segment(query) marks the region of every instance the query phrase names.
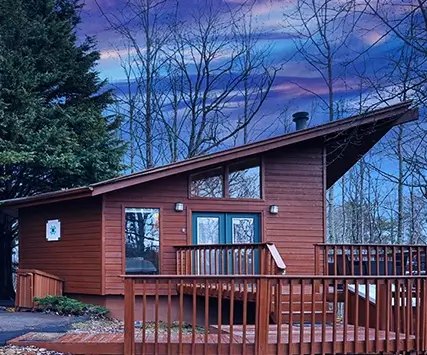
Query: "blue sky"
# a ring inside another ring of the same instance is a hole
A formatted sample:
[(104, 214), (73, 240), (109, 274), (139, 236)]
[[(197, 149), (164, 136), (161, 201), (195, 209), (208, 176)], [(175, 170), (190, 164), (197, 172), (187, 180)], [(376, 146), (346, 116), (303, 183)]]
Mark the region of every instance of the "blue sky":
[[(297, 0), (256, 0), (252, 6), (252, 13), (256, 21), (255, 26), (260, 46), (272, 45), (270, 60), (282, 68), (278, 72), (273, 88), (262, 110), (270, 115), (277, 115), (284, 110), (289, 118), (294, 111), (304, 110), (314, 114), (311, 124), (322, 123), (326, 118), (322, 109), (320, 100), (315, 98), (307, 89), (325, 99), (327, 92), (327, 88), (319, 73), (314, 70), (296, 53), (295, 40), (299, 38), (297, 32), (285, 22), (285, 14), (294, 13)], [(364, 16), (359, 22), (356, 30), (348, 38), (348, 45), (337, 52), (334, 68), (337, 77), (334, 83), (335, 98), (337, 102), (342, 101), (351, 102), (357, 99), (361, 83), (360, 74), (369, 77), (384, 70), (384, 58), (393, 55), (398, 44), (389, 36), (385, 36), (386, 30), (379, 22), (368, 16)], [(82, 22), (79, 29), (79, 33), (97, 37), (101, 58), (98, 69), (102, 77), (107, 79), (111, 84), (119, 85), (124, 76), (119, 60), (112, 46), (121, 47), (121, 38), (110, 30), (98, 7), (98, 4), (106, 14), (116, 14), (125, 2), (118, 0), (96, 0), (86, 0), (82, 16)], [(191, 11), (201, 3), (197, 0), (181, 0), (179, 16), (184, 21), (191, 23)], [(232, 7), (240, 6), (245, 0), (217, 0), (223, 4)], [(271, 129), (276, 133), (281, 133), (282, 127), (275, 126)], [(356, 13), (365, 1), (356, 1)], [(340, 24), (335, 31), (339, 34), (346, 24)], [(357, 54), (370, 48), (366, 55), (357, 58)], [(350, 60), (354, 60), (351, 65), (346, 65), (344, 74), (343, 64)], [(297, 20), (291, 20), (291, 25), (300, 26)], [(342, 4), (342, 0), (336, 0), (337, 5)], [(308, 9), (306, 16), (310, 16)]]

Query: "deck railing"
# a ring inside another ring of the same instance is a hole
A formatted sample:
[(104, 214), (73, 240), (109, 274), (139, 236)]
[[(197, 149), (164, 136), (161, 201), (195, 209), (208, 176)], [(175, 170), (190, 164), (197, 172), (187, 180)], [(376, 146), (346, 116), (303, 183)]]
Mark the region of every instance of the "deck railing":
[(277, 249), (273, 243), (252, 243), (250, 244), (218, 244), (198, 245), (176, 246), (177, 275), (182, 275), (271, 275), (281, 275), (286, 273), (286, 266)]
[(316, 274), (331, 275), (350, 275), (354, 276), (361, 275), (426, 275), (426, 267), (427, 245), (398, 245), (376, 244), (315, 244)]
[[(427, 350), (426, 336), (427, 332), (427, 278), (423, 276), (387, 277), (366, 277), (252, 276), (165, 276), (145, 276), (123, 276), (125, 280), (125, 332), (124, 353), (128, 355), (141, 354), (273, 354), (279, 355), (302, 354), (348, 354), (422, 352)], [(143, 288), (154, 286), (154, 290), (168, 289), (168, 294), (158, 292), (153, 296), (148, 296), (143, 291), (140, 311), (135, 314), (135, 286)], [(223, 300), (222, 290), (238, 284), (244, 285), (239, 291), (240, 301), (235, 303), (233, 293), (229, 294), (230, 300)], [(190, 283), (194, 285), (191, 295), (185, 296), (182, 288)], [(256, 302), (248, 302), (249, 295), (256, 291)], [(173, 288), (178, 289), (178, 295), (174, 296)], [(272, 313), (272, 303), (277, 305)], [(250, 284), (256, 284), (256, 289), (251, 288)], [(147, 302), (149, 297), (156, 302)]]
[(34, 297), (42, 298), (49, 295), (54, 296), (62, 295), (64, 280), (63, 280), (57, 276), (35, 269), (19, 269), (17, 272), (17, 288), (15, 302), (16, 309), (34, 309), (35, 304), (34, 301)]

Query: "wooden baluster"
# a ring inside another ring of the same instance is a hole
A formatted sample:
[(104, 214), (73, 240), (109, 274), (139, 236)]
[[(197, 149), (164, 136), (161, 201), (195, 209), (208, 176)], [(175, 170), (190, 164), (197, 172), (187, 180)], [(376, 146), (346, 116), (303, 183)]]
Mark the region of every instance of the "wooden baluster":
[[(415, 325), (416, 349), (421, 349), (420, 335), (421, 327), (421, 323), (422, 319), (421, 314), (421, 307), (420, 300), (422, 303), (421, 281), (420, 277), (416, 279), (415, 302), (415, 307), (416, 311), (415, 322), (411, 323)], [(418, 264), (419, 269), (420, 271), (420, 264)]]
[(348, 346), (348, 334), (349, 302), (349, 295), (348, 280), (344, 279), (343, 289), (344, 293), (344, 300), (343, 321), (343, 342), (344, 340), (343, 349), (343, 353), (346, 354), (351, 351), (350, 350)]
[(196, 279), (194, 279), (192, 285), (192, 312), (193, 310), (192, 319), (192, 327), (191, 342), (192, 354), (196, 353), (195, 349), (196, 343), (196, 333), (197, 313), (197, 283)]
[(182, 335), (183, 321), (184, 301), (184, 288), (183, 290), (184, 280), (182, 279), (180, 280), (179, 293), (179, 314), (178, 327), (179, 325), (178, 333), (179, 353), (179, 354), (183, 354), (183, 333)]
[(125, 313), (124, 336), (124, 350), (125, 354), (134, 355), (135, 353), (135, 321), (134, 317), (135, 307), (135, 300), (134, 283), (133, 279), (126, 278), (124, 282), (125, 296), (124, 303), (125, 301)]
[(337, 254), (337, 247), (335, 244), (333, 247), (333, 262), (334, 272), (334, 276), (338, 275)]
[(359, 323), (359, 318), (360, 314), (359, 309), (359, 281), (356, 277), (355, 282), (355, 289), (354, 296), (355, 294), (354, 312), (353, 310), (354, 318), (354, 353), (358, 353), (359, 351), (358, 343), (359, 341), (358, 333)]
[(277, 354), (283, 354), (284, 352), (282, 337), (282, 304), (283, 300), (282, 293), (282, 280), (280, 279), (275, 279), (276, 285), (275, 293), (276, 293), (275, 298), (276, 302), (275, 307), (275, 313), (277, 321)]
[(388, 246), (384, 246), (384, 252), (385, 268), (385, 275), (388, 276), (389, 276), (390, 272), (389, 274), (388, 263), (389, 248)]
[(412, 247), (408, 247), (409, 253), (409, 275), (414, 275), (413, 264), (413, 254)]
[(229, 258), (228, 251), (229, 251), (228, 247), (225, 247), (224, 250), (225, 256), (224, 254), (225, 260), (225, 275), (230, 275), (229, 268)]
[(209, 262), (209, 275), (213, 275), (214, 274), (213, 263), (213, 252), (214, 248), (210, 246), (209, 249), (209, 258), (208, 256)]
[(338, 311), (337, 307), (338, 301), (337, 296), (338, 298), (338, 280), (334, 278), (333, 286), (334, 290), (333, 303), (333, 333), (332, 337), (333, 339), (333, 343), (332, 347), (333, 353), (337, 353), (337, 315)]
[(205, 279), (205, 312), (204, 316), (205, 320), (204, 325), (205, 330), (204, 335), (204, 343), (205, 341), (204, 348), (204, 353), (205, 355), (209, 355), (208, 341), (209, 337), (209, 302), (210, 288), (209, 279)]
[(395, 319), (394, 317), (395, 323), (394, 329), (396, 336), (396, 347), (395, 352), (399, 351), (400, 335), (401, 321), (400, 317), (401, 299), (400, 290), (401, 288), (400, 279), (396, 279), (395, 282), (396, 287), (395, 288), (395, 299), (394, 303), (395, 309)]
[(158, 338), (159, 336), (159, 327), (158, 329), (159, 321), (159, 280), (155, 280), (155, 335), (154, 333), (155, 339), (155, 355), (158, 355), (159, 353), (159, 348), (158, 350), (159, 344)]
[(242, 273), (241, 264), (242, 254), (242, 250), (240, 247), (238, 250), (237, 261), (238, 268), (237, 269), (237, 273), (240, 275), (244, 273)]
[[(376, 308), (375, 306), (376, 313), (375, 316), (375, 352), (378, 353), (381, 351), (379, 349), (380, 341), (379, 333), (380, 329), (380, 311), (383, 300), (381, 300), (381, 295), (380, 290), (383, 286), (384, 288), (384, 283), (380, 284), (379, 279), (376, 279), (375, 282), (375, 292), (376, 290), (375, 299)], [(384, 313), (382, 316), (384, 317)]]
[(347, 248), (346, 246), (342, 246), (342, 257), (343, 269), (343, 275), (347, 275)]
[(372, 267), (371, 263), (372, 259), (372, 254), (373, 250), (371, 246), (367, 246), (366, 248), (367, 256), (367, 275), (372, 275)]
[[(405, 305), (406, 313), (406, 321), (405, 338), (406, 350), (410, 349), (410, 345), (412, 318), (412, 299), (413, 279), (407, 279), (405, 280), (406, 286), (406, 301)], [(410, 252), (411, 256), (412, 256), (411, 249)], [(412, 257), (411, 259), (410, 258), (412, 265)], [(411, 270), (411, 274), (412, 276), (412, 272)]]
[(168, 287), (167, 300), (168, 304), (167, 317), (167, 351), (168, 355), (171, 355), (171, 329), (172, 323), (171, 318), (172, 308), (172, 304), (171, 291), (172, 285), (171, 280), (168, 280), (167, 287)]
[(423, 277), (421, 280), (421, 284), (420, 305), (421, 311), (420, 332), (421, 332), (420, 337), (421, 335), (420, 344), (421, 344), (420, 349), (425, 352), (427, 349), (427, 307), (426, 303), (427, 295), (427, 282), (426, 278)]
[(299, 281), (300, 287), (300, 340), (300, 347), (304, 342), (304, 338), (305, 320), (304, 308), (305, 304), (305, 296), (304, 298), (305, 286), (304, 279), (300, 279)]
[(351, 256), (350, 257), (350, 261), (351, 273), (350, 273), (353, 277), (355, 274), (355, 267), (354, 252), (354, 248), (352, 244), (350, 247)]
[(232, 278), (230, 284), (231, 288), (230, 297), (230, 320), (229, 324), (230, 328), (229, 337), (230, 338), (229, 345), (229, 354), (232, 355), (233, 353), (233, 349), (234, 329), (234, 305), (235, 285), (235, 280), (236, 279)]
[(180, 257), (180, 253), (181, 251), (182, 250), (178, 249), (175, 251), (176, 265), (176, 271), (179, 276), (181, 273)]
[(318, 245), (314, 245), (314, 254), (315, 270), (315, 274), (316, 276), (319, 275), (320, 270), (319, 257), (319, 247)]
[(322, 325), (321, 346), (321, 350), (322, 354), (326, 354), (326, 351), (325, 347), (327, 342), (326, 336), (327, 318), (327, 313), (326, 315), (328, 305), (327, 300), (327, 295), (329, 292), (329, 284), (330, 286), (331, 279), (322, 278)]
[(246, 337), (247, 331), (247, 322), (248, 294), (248, 282), (245, 278), (243, 281), (243, 321), (242, 328), (243, 326), (242, 335), (242, 354), (245, 355), (247, 354), (247, 341)]
[(329, 275), (329, 269), (328, 265), (329, 261), (329, 250), (330, 246), (323, 246), (324, 253), (323, 256), (323, 266), (324, 270), (323, 271), (323, 275)]
[(287, 280), (289, 284), (289, 299), (288, 303), (289, 315), (289, 322), (288, 341), (288, 354), (293, 354), (293, 304), (292, 297), (294, 293), (293, 286), (293, 279), (288, 279), (290, 280)]
[[(250, 258), (251, 262), (251, 274), (254, 275), (256, 274), (255, 268), (255, 264), (256, 248), (252, 247), (251, 250), (251, 260)], [(261, 269), (260, 271), (262, 271)]]
[(386, 345), (385, 352), (387, 355), (391, 351), (389, 347), (390, 345), (390, 330), (391, 326), (392, 306), (392, 302), (391, 291), (392, 285), (389, 278), (386, 281), (386, 316), (385, 328), (386, 326), (385, 333), (385, 343)]
[[(370, 282), (369, 278), (364, 280), (365, 284), (365, 299), (364, 306), (365, 304), (364, 317), (361, 319), (364, 319), (365, 325), (364, 323), (365, 335), (365, 353), (368, 354), (370, 353), (369, 345), (370, 329)], [(356, 297), (358, 297), (357, 294)], [(378, 303), (377, 304), (379, 307)]]
[(311, 322), (310, 335), (310, 339), (311, 347), (310, 354), (313, 355), (315, 354), (315, 330), (316, 304), (316, 300), (315, 296), (316, 290), (315, 284), (317, 283), (316, 279), (310, 279), (311, 291), (311, 308), (310, 306), (311, 314)]
[(222, 350), (221, 346), (222, 340), (222, 310), (222, 288), (223, 290), (222, 284), (222, 280), (218, 278), (218, 284), (217, 282), (218, 288), (218, 336), (218, 349), (217, 353), (222, 355)]

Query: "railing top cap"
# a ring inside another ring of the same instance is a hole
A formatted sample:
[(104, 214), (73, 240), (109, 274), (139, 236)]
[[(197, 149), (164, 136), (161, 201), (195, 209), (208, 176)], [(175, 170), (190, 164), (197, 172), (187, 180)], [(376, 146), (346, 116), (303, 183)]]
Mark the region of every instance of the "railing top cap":
[(208, 280), (212, 279), (217, 280), (247, 280), (270, 279), (300, 280), (312, 280), (316, 281), (329, 280), (333, 281), (336, 280), (346, 281), (361, 280), (397, 280), (416, 279), (427, 280), (427, 275), (413, 275), (391, 276), (330, 276), (320, 275), (316, 276), (306, 275), (120, 275), (118, 276), (124, 279), (145, 280), (189, 280), (189, 279), (196, 280)]
[(342, 243), (316, 243), (315, 246), (336, 247), (357, 247), (355, 248), (362, 247), (388, 247), (392, 248), (411, 247), (416, 248), (420, 247), (425, 248), (427, 247), (427, 244), (362, 244)]
[(265, 243), (255, 243), (223, 244), (208, 244), (186, 245), (180, 245), (174, 246), (174, 248), (179, 249), (199, 249), (218, 248), (235, 248), (235, 249), (247, 247), (253, 247), (271, 245), (273, 244), (271, 242), (267, 242)]

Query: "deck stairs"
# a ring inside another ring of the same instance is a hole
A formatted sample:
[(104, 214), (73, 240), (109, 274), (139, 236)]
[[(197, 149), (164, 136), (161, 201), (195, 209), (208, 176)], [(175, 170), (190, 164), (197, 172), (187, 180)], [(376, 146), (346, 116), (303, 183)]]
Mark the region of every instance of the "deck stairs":
[[(317, 289), (312, 295), (311, 287), (304, 286), (304, 295), (301, 295), (301, 287), (295, 288), (290, 294), (289, 290), (282, 290), (280, 313), (279, 315), (279, 307), (275, 307), (278, 301), (273, 292), (272, 299), (271, 314), (271, 318), (274, 323), (288, 324), (292, 321), (293, 324), (308, 323), (329, 322), (333, 322), (334, 316), (334, 312), (328, 309), (324, 310), (323, 307), (323, 303), (324, 295), (321, 289)], [(314, 320), (311, 319), (314, 315)]]

